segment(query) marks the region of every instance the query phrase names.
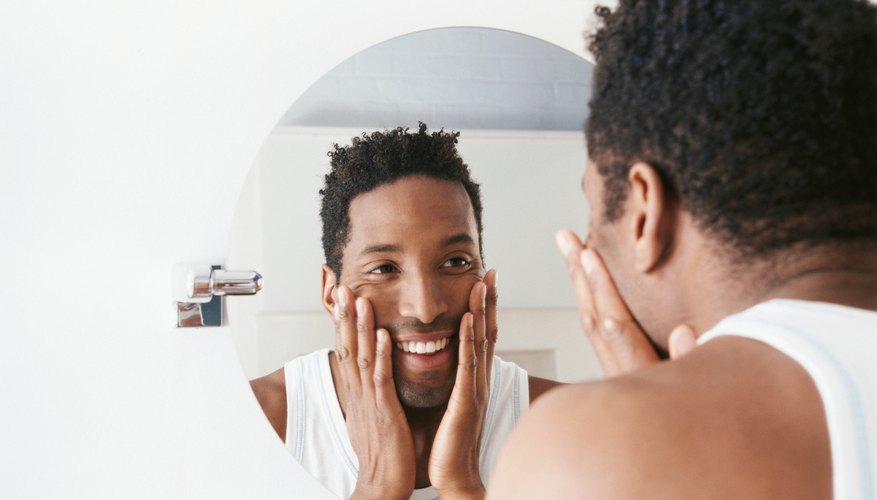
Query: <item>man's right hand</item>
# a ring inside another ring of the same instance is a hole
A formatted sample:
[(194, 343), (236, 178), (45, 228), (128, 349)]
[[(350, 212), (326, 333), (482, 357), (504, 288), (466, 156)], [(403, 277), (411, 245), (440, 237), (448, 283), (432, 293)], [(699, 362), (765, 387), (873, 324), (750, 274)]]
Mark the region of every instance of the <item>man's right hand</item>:
[[(571, 230), (563, 229), (557, 233), (557, 244), (564, 256), (573, 286), (579, 313), (580, 323), (595, 351), (606, 377), (622, 374), (660, 361), (658, 354), (645, 333), (638, 324), (624, 302), (603, 262), (595, 251), (587, 248)], [(681, 357), (695, 347), (697, 334), (690, 326), (682, 324), (672, 330), (669, 337), (670, 359)]]
[(413, 491), (416, 470), (413, 440), (405, 415), (396, 393), (392, 370), (392, 343), (388, 332), (383, 329), (374, 330), (374, 318), (369, 300), (355, 297), (349, 288), (339, 285), (335, 290), (334, 318), (336, 331), (335, 353), (338, 363), (340, 378), (338, 386), (345, 392), (344, 411), (348, 433), (359, 463), (358, 479), (352, 498), (409, 498)]

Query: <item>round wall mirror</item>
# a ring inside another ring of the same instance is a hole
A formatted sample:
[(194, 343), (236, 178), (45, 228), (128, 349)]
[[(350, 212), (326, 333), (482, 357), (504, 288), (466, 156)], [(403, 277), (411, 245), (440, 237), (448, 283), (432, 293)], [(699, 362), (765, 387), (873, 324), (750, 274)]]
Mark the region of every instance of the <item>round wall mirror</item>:
[(349, 144), (354, 135), (401, 126), (416, 129), (420, 120), (431, 128), (460, 131), (458, 150), (482, 189), (485, 264), (500, 273), (498, 318), (500, 339), (495, 351), (501, 358), (515, 362), (536, 376), (568, 382), (599, 377), (599, 366), (580, 330), (565, 267), (554, 243), (554, 232), (562, 226), (582, 231), (587, 227), (588, 211), (580, 186), (587, 154), (581, 127), (586, 117), (592, 65), (582, 58), (545, 41), (512, 32), (483, 28), (444, 28), (413, 33), (378, 44), (347, 59), (312, 85), (288, 110), (266, 140), (248, 176), (233, 223), (227, 267), (259, 270), (265, 278), (262, 293), (247, 300), (228, 301), (229, 318), (245, 375), (249, 380), (273, 372), (294, 358), (334, 344), (333, 324), (321, 305), (321, 266), (324, 262), (319, 213), (319, 196), (333, 143)]

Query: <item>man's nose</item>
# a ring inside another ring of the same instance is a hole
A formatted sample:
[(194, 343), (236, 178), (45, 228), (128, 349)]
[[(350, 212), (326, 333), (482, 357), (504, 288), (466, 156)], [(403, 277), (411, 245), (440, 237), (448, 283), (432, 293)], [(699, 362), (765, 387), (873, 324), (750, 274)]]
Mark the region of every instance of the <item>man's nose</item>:
[(401, 295), (400, 306), (400, 314), (404, 317), (415, 318), (425, 324), (431, 323), (439, 316), (448, 311), (448, 306), (442, 291), (436, 280), (422, 274), (410, 274), (407, 278)]

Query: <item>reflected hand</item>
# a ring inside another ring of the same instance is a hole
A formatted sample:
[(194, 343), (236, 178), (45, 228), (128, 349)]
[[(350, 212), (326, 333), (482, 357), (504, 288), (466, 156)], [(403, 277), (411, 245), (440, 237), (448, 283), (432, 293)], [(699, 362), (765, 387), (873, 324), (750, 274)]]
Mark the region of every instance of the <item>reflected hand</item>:
[(392, 343), (388, 332), (384, 329), (375, 330), (373, 313), (369, 301), (364, 298), (356, 298), (348, 288), (340, 285), (336, 288), (336, 303), (334, 313), (336, 332), (336, 354), (340, 375), (339, 387), (345, 391), (344, 413), (349, 436), (359, 464), (359, 470), (356, 487), (351, 498), (409, 498), (414, 488), (416, 470), (413, 440), (406, 417), (396, 393), (392, 370)]
[[(636, 322), (623, 300), (602, 260), (594, 250), (586, 248), (573, 232), (565, 229), (557, 232), (557, 243), (566, 260), (576, 299), (581, 325), (593, 347), (606, 376), (617, 375), (661, 361), (658, 354), (645, 333)], [(671, 359), (680, 357), (694, 348), (697, 336), (689, 325), (678, 325), (670, 332), (669, 341)]]
[(496, 272), (492, 270), (485, 277), (483, 282), (476, 283), (470, 293), (469, 310), (462, 318), (459, 333), (459, 353), (455, 384), (447, 408), (434, 439), (429, 462), (429, 476), (432, 484), (442, 498), (483, 498), (485, 493), (480, 471), (480, 446), (489, 398), (489, 384), (495, 343), (497, 337), (496, 314)]

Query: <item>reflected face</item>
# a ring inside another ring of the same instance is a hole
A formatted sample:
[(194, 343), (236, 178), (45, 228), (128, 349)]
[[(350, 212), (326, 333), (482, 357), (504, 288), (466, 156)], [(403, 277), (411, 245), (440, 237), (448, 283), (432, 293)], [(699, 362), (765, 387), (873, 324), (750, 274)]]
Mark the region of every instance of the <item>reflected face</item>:
[(386, 328), (393, 339), (393, 369), (397, 392), (403, 405), (420, 408), (441, 406), (446, 403), (453, 387), (458, 355), (458, 331), (462, 316), (468, 309), (470, 291), (475, 283), (483, 278), (484, 271), (480, 256), (476, 221), (468, 195), (461, 184), (422, 176), (409, 176), (357, 196), (349, 206), (350, 231), (348, 244), (343, 251), (341, 284), (348, 286), (355, 295), (369, 299), (373, 307), (376, 326)]

